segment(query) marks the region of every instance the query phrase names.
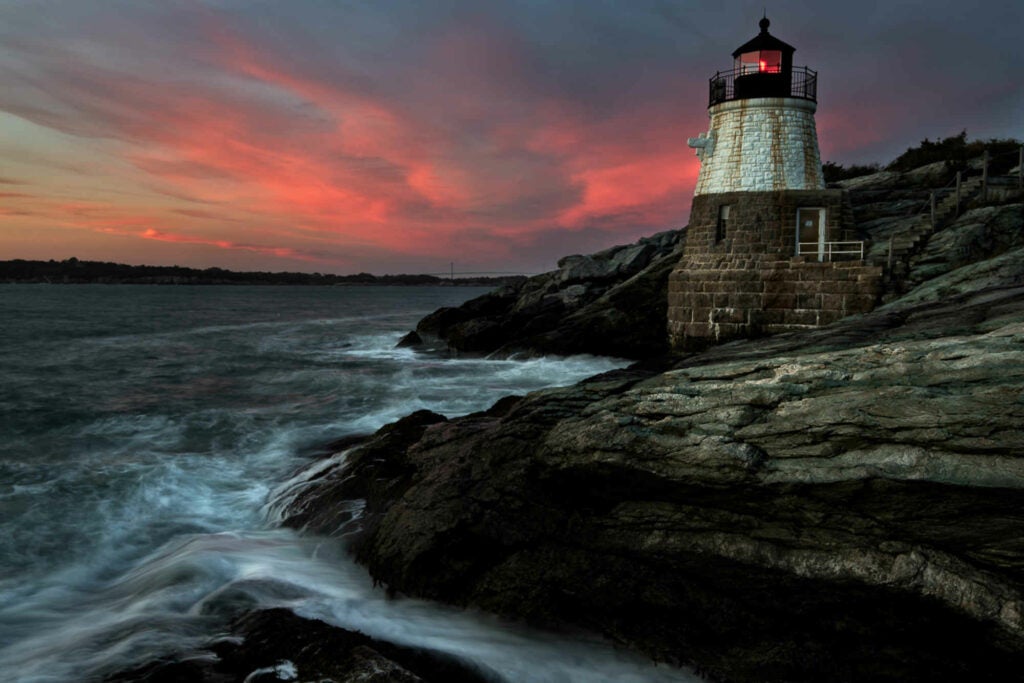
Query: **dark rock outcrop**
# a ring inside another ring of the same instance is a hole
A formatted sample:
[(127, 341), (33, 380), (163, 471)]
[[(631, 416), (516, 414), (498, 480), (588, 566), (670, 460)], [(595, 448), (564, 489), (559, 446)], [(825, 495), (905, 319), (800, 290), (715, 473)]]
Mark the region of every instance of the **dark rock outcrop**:
[(229, 626), (230, 635), (209, 644), (205, 651), (165, 659), (107, 677), (107, 683), (269, 683), (280, 681), (329, 681), (333, 683), (496, 683), (496, 676), (454, 658), (434, 652), (397, 645), (333, 626), (320, 621), (302, 618), (285, 609), (270, 609), (248, 613), (238, 618)]
[(395, 348), (402, 348), (420, 346), (424, 343), (423, 340), (416, 331), (410, 331), (400, 339)]
[(454, 308), (442, 308), (420, 321), (415, 332), (426, 341), (442, 341), (450, 350), (506, 356), (519, 353), (568, 355), (578, 353), (635, 358), (655, 357), (667, 352), (667, 278), (678, 257), (677, 249), (684, 231), (667, 231), (625, 246), (616, 247), (588, 256), (568, 256), (559, 261), (557, 270), (530, 278), (524, 282), (505, 286)]

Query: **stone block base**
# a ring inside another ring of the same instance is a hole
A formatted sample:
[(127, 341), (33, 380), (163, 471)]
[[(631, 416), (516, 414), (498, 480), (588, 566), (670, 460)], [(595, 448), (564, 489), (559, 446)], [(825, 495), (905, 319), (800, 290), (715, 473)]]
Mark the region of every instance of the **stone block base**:
[(684, 350), (696, 349), (725, 340), (827, 325), (847, 315), (868, 312), (874, 308), (881, 290), (882, 268), (855, 262), (807, 262), (802, 259), (763, 254), (749, 256), (741, 261), (725, 256), (684, 256), (669, 278), (669, 331), (673, 347)]
[[(825, 325), (847, 315), (866, 312), (874, 307), (881, 291), (882, 268), (866, 265), (860, 260), (819, 262), (816, 256), (797, 256), (797, 214), (802, 207), (825, 211), (824, 234), (826, 242), (843, 242), (857, 239), (848, 197), (842, 190), (788, 190), (768, 192), (731, 192), (695, 196), (686, 243), (680, 262), (670, 276), (668, 324), (672, 346), (686, 350), (729, 339)], [(723, 222), (723, 206), (729, 206), (728, 218)]]

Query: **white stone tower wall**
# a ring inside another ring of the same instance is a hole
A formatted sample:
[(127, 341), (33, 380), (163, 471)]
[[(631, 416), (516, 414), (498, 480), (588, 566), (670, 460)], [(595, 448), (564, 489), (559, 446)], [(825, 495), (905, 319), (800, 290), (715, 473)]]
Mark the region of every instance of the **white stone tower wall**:
[(742, 191), (811, 190), (824, 188), (814, 115), (816, 104), (812, 101), (795, 98), (754, 98), (729, 101), (712, 106), (709, 110), (710, 128), (708, 133), (690, 141), (691, 146), (696, 147), (702, 163), (694, 195)]

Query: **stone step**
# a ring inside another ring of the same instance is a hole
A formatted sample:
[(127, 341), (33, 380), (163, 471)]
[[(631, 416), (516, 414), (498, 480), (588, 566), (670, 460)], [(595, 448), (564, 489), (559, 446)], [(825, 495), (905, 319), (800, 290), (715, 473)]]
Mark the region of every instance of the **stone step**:
[[(891, 258), (888, 247), (883, 247), (883, 253), (870, 259), (874, 265), (880, 265), (886, 268), (886, 281), (897, 286), (909, 272), (908, 260), (923, 242), (933, 234), (938, 226), (945, 222), (949, 217), (956, 213), (957, 205), (955, 192), (945, 196), (936, 203), (934, 225), (929, 212), (919, 215), (917, 222), (895, 236), (891, 244)], [(982, 185), (982, 177), (974, 176), (961, 183), (960, 200), (961, 208), (979, 193)]]

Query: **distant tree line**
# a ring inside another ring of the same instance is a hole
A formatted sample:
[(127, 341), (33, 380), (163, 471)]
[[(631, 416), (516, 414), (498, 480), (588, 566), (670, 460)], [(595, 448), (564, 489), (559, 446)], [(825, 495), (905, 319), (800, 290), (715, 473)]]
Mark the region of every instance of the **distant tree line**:
[(375, 275), (364, 273), (349, 275), (292, 272), (232, 271), (220, 268), (197, 269), (178, 266), (129, 265), (109, 262), (85, 261), (73, 257), (60, 261), (12, 260), (0, 261), (0, 283), (115, 284), (278, 285), (328, 286), (333, 285), (400, 285), (405, 286), (430, 285), (495, 286), (520, 279), (524, 276), (479, 277), (452, 279), (423, 274)]
[[(1017, 160), (1013, 153), (1018, 150), (1023, 143), (1019, 140), (1010, 138), (967, 141), (967, 131), (963, 130), (959, 134), (934, 141), (926, 138), (917, 146), (909, 148), (886, 166), (884, 170), (903, 172), (936, 162), (946, 162), (947, 170), (953, 173), (967, 168), (970, 161), (982, 156), (986, 150), (992, 159), (991, 174), (1004, 174), (1017, 165)], [(855, 165), (845, 166), (832, 162), (825, 162), (823, 166), (825, 182), (832, 182), (877, 172), (884, 169), (880, 164)]]

